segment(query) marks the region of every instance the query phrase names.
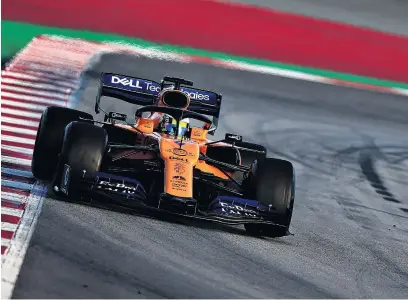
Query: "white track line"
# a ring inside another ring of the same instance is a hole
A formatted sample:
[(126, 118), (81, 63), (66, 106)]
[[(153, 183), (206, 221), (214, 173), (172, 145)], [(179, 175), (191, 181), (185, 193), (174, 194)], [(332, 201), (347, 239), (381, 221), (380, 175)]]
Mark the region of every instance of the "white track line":
[(10, 299), (20, 270), (31, 238), (37, 223), (39, 215), (43, 204), (45, 192), (45, 188), (39, 184), (34, 186), (33, 192), (30, 196), (24, 213), (24, 217), (20, 220), (19, 229), (16, 231), (12, 246), (8, 249), (7, 259), (3, 259), (2, 268), (2, 274), (6, 274), (8, 276), (2, 275), (2, 289), (1, 294), (3, 299)]
[(39, 64), (42, 60), (39, 59), (42, 57), (34, 57), (36, 58), (29, 62), (25, 59), (19, 60), (14, 63), (13, 68), (15, 70), (21, 69), (22, 70), (45, 71), (43, 72), (54, 72), (54, 74), (60, 74), (65, 75), (71, 77), (79, 76), (80, 75), (78, 70), (82, 67), (80, 63), (73, 65), (71, 65), (66, 61), (62, 59), (58, 59), (59, 62), (58, 65), (52, 63), (52, 61), (48, 61), (43, 65)]
[(15, 93), (5, 92), (2, 91), (1, 96), (4, 97), (12, 98), (20, 100), (25, 100), (35, 102), (42, 103), (50, 105), (55, 105), (64, 106), (66, 105), (66, 101), (62, 100), (53, 100), (31, 96), (18, 94)]
[(17, 224), (14, 224), (6, 222), (1, 222), (1, 230), (4, 230), (14, 232), (17, 230), (18, 226)]
[(1, 210), (2, 214), (13, 216), (19, 217), (21, 218), (24, 212), (23, 210), (10, 208), (2, 207), (1, 206)]
[[(36, 128), (38, 128), (39, 124), (39, 121), (37, 122), (21, 119), (17, 118), (7, 117), (2, 116), (1, 119), (2, 123), (4, 122), (11, 123), (28, 126)], [(2, 112), (4, 112), (4, 109), (2, 109)]]
[[(87, 60), (89, 58), (81, 53), (77, 53), (70, 51), (60, 49), (56, 50), (59, 57), (51, 57), (44, 53), (45, 46), (20, 56), (20, 60), (31, 62), (38, 62), (42, 64), (52, 64), (58, 67), (62, 66), (70, 68), (74, 67), (80, 69)], [(54, 60), (58, 60), (57, 62)]]
[[(80, 74), (79, 69), (74, 67), (71, 69), (67, 68), (67, 66), (57, 67), (59, 66), (50, 66), (46, 65), (42, 66), (42, 65), (39, 66), (34, 63), (30, 64), (26, 62), (22, 63), (18, 60), (12, 64), (14, 70), (18, 69), (23, 70), (28, 73), (28, 69), (35, 72), (43, 72), (44, 76), (42, 80), (50, 80), (51, 82), (60, 81), (60, 82), (64, 80), (64, 77), (68, 76), (71, 78), (78, 77)], [(61, 77), (56, 78), (56, 74)], [(48, 76), (49, 74), (53, 74), (53, 76)], [(62, 85), (57, 83), (56, 83), (58, 85)]]
[(58, 80), (62, 80), (60, 76), (47, 77), (47, 74), (41, 73), (43, 72), (38, 72), (34, 74), (29, 74), (20, 72), (8, 71), (2, 71), (2, 77), (9, 77), (18, 78), (31, 81), (49, 81), (50, 83), (54, 83), (54, 81)]
[(26, 166), (31, 166), (31, 160), (24, 159), (12, 157), (2, 155), (1, 160), (1, 162), (8, 163), (16, 164)]
[(247, 63), (228, 60), (218, 60), (222, 63), (227, 67), (235, 69), (244, 70), (258, 73), (262, 73), (271, 75), (287, 77), (291, 78), (304, 80), (316, 82), (320, 82), (324, 80), (324, 77), (305, 73), (297, 71), (287, 70), (266, 66), (249, 64)]
[(35, 89), (41, 90), (52, 91), (67, 94), (70, 92), (71, 88), (63, 87), (59, 87), (54, 85), (42, 83), (34, 82), (23, 80), (16, 79), (12, 78), (8, 78), (6, 77), (7, 78), (2, 78), (2, 84), (4, 85), (8, 84), (14, 86), (16, 85), (19, 86), (29, 87), (31, 91), (32, 90), (37, 90)]
[(393, 88), (396, 92), (405, 96), (408, 96), (408, 89), (397, 88)]
[(70, 85), (73, 87), (75, 87), (78, 80), (78, 76), (71, 74), (60, 74), (52, 70), (42, 70), (40, 65), (38, 70), (30, 68), (32, 69), (23, 68), (22, 70), (18, 68), (15, 69), (16, 73), (24, 73), (28, 75), (39, 76), (39, 78), (51, 80), (53, 82), (58, 85)]
[(1, 196), (2, 200), (10, 201), (11, 202), (20, 203), (22, 204), (27, 202), (28, 196), (16, 193), (6, 192), (1, 192)]
[(9, 126), (3, 125), (1, 126), (2, 130), (4, 130), (9, 131), (15, 133), (19, 133), (31, 135), (35, 138), (37, 133), (37, 131), (27, 129), (23, 128)]
[(33, 41), (32, 47), (42, 46), (46, 45), (50, 48), (57, 48), (66, 47), (66, 49), (69, 49), (78, 53), (82, 53), (82, 55), (91, 55), (101, 47), (101, 44), (93, 43), (83, 40), (56, 38), (50, 39), (44, 39)]
[(53, 76), (54, 77), (48, 76), (48, 77), (45, 75), (40, 77), (38, 76), (34, 76), (26, 73), (16, 72), (8, 72), (3, 74), (3, 71), (2, 73), (2, 77), (7, 78), (17, 78), (30, 81), (40, 81), (39, 85), (40, 84), (49, 84), (54, 85), (54, 88), (59, 86), (62, 87), (69, 89), (75, 87), (75, 84), (70, 84), (65, 81), (62, 80), (63, 76), (59, 77)]
[(18, 65), (14, 67), (12, 71), (15, 73), (21, 73), (32, 76), (37, 76), (39, 79), (44, 80), (49, 80), (57, 85), (71, 85), (71, 87), (75, 87), (77, 83), (78, 79), (78, 77), (72, 74), (60, 74), (56, 72), (54, 71), (56, 70), (46, 70), (42, 69), (42, 66), (38, 66), (37, 70), (32, 68), (33, 67), (27, 68), (27, 66), (19, 67)]
[[(45, 40), (38, 43), (32, 45), (31, 47), (24, 50), (20, 53), (19, 57), (25, 58), (27, 56), (31, 57), (32, 56), (40, 55), (45, 57), (48, 61), (51, 56), (46, 54), (51, 51), (55, 51), (55, 54), (52, 57), (56, 59), (62, 59), (69, 60), (71, 57), (73, 62), (86, 60), (89, 56), (93, 54), (95, 49), (90, 49), (84, 50), (86, 45), (87, 44), (81, 43), (75, 45), (69, 46), (66, 42), (62, 44), (54, 41), (45, 41)], [(50, 60), (51, 62), (56, 63), (55, 61)], [(55, 48), (55, 50), (50, 49)]]
[(18, 108), (18, 107), (23, 108), (35, 110), (43, 112), (48, 106), (44, 105), (40, 105), (28, 103), (14, 101), (1, 99), (1, 103), (4, 105), (12, 106)]
[[(79, 69), (85, 64), (89, 57), (86, 57), (81, 53), (78, 54), (71, 51), (65, 51), (61, 49), (56, 50), (60, 57), (56, 58), (51, 57), (48, 55), (44, 54), (44, 47), (21, 56), (20, 57), (21, 60), (25, 60), (31, 62), (38, 62), (48, 64), (55, 64), (59, 67), (66, 67), (70, 68), (74, 67)], [(55, 60), (59, 61), (56, 63)]]
[(25, 154), (32, 155), (33, 153), (33, 149), (19, 147), (15, 146), (5, 145), (1, 145), (1, 149), (17, 152)]
[(35, 140), (34, 138), (32, 139), (18, 137), (14, 136), (7, 135), (3, 135), (1, 136), (2, 140), (8, 141), (17, 142), (28, 144), (34, 145), (35, 144)]
[(9, 247), (10, 245), (11, 240), (3, 238), (1, 238), (1, 246), (4, 246)]
[(42, 96), (56, 98), (62, 99), (63, 101), (67, 98), (66, 93), (56, 93), (48, 91), (39, 90), (22, 88), (20, 87), (11, 86), (3, 83), (2, 86), (2, 90), (4, 91), (6, 90), (10, 92), (19, 92), (28, 94), (36, 96)]
[(17, 116), (15, 117), (19, 117), (23, 118), (25, 117), (34, 118), (40, 120), (41, 116), (41, 113), (35, 113), (18, 110), (6, 108), (2, 108), (2, 113), (6, 113), (9, 114)]

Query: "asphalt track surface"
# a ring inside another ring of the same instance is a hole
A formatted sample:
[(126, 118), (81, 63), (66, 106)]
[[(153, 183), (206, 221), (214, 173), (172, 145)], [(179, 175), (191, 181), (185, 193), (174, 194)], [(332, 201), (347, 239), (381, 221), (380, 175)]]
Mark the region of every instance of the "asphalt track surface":
[[(100, 71), (116, 72), (160, 80), (166, 74), (192, 79), (197, 86), (216, 90), (225, 94), (219, 137), (227, 131), (240, 133), (256, 142), (266, 143), (272, 156), (284, 157), (293, 161), (297, 171), (297, 194), (291, 230), (294, 235), (275, 239), (264, 239), (247, 236), (242, 228), (217, 226), (201, 223), (180, 223), (148, 218), (46, 199), (12, 298), (405, 298), (408, 294), (408, 259), (406, 248), (408, 241), (408, 201), (407, 197), (408, 145), (408, 98), (246, 72), (222, 69), (206, 65), (173, 63), (111, 54), (106, 56), (86, 74), (79, 108), (92, 112)], [(107, 99), (102, 102), (104, 108), (128, 112), (135, 109), (117, 100)]]
[(358, 26), (366, 27), (391, 33), (408, 36), (408, 2), (404, 0), (221, 0), (224, 2), (232, 2), (249, 4), (308, 16), (318, 18), (341, 22)]

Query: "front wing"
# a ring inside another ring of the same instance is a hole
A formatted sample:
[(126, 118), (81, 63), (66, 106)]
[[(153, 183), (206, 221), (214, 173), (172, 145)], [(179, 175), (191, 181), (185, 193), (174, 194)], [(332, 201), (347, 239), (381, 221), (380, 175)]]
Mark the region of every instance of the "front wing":
[(277, 226), (282, 226), (273, 222), (277, 216), (273, 209), (262, 204), (255, 200), (245, 199), (233, 196), (218, 196), (204, 209), (199, 209), (197, 204), (200, 199), (188, 199), (176, 197), (162, 193), (160, 199), (149, 199), (148, 194), (142, 184), (137, 179), (99, 172), (91, 174), (85, 172), (81, 178), (77, 179), (71, 178), (71, 170), (69, 166), (65, 164), (61, 182), (54, 189), (68, 197), (81, 202), (91, 202), (131, 209), (146, 209), (152, 212), (164, 212), (168, 214), (190, 218), (210, 221), (227, 225), (237, 225), (251, 223), (256, 223), (269, 224)]

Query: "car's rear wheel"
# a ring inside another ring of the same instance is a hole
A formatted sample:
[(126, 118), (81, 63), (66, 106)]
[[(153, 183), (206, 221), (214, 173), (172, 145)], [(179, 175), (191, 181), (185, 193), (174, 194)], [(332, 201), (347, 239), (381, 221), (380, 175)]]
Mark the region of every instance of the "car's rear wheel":
[(61, 150), (64, 134), (64, 129), (70, 122), (79, 120), (80, 117), (88, 119), (93, 119), (92, 115), (73, 109), (61, 107), (47, 107), (42, 114), (36, 138), (31, 166), (33, 175), (38, 179), (46, 181), (52, 180), (58, 163), (58, 156)]
[(64, 140), (59, 160), (55, 182), (60, 184), (65, 164), (69, 166), (71, 170), (70, 174), (71, 178), (71, 182), (83, 176), (84, 171), (88, 173), (94, 173), (99, 171), (103, 160), (108, 140), (108, 136), (105, 129), (88, 123), (76, 122), (72, 122), (66, 127), (65, 131)]
[(289, 161), (272, 158), (265, 158), (267, 159), (256, 161), (253, 163), (251, 172), (245, 183), (246, 192), (245, 193), (248, 198), (257, 200), (262, 204), (270, 207), (276, 215), (273, 221), (277, 225), (261, 224), (246, 224), (245, 227), (250, 234), (274, 237), (283, 236), (288, 234), (291, 221), (295, 195), (295, 178), (293, 165)]

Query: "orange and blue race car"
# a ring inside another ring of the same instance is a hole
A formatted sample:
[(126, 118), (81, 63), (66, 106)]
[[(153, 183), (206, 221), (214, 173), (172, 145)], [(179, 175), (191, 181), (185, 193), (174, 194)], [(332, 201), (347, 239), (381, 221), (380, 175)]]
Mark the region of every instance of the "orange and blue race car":
[[(226, 133), (222, 140), (210, 140), (217, 129), (222, 100), (222, 94), (193, 87), (193, 82), (181, 78), (165, 77), (161, 82), (111, 73), (102, 73), (99, 89), (95, 104), (95, 114), (104, 113), (104, 121), (96, 121), (91, 114), (73, 109), (61, 107), (49, 107), (43, 112), (37, 134), (32, 162), (32, 172), (37, 179), (51, 183), (54, 191), (57, 195), (70, 201), (99, 202), (132, 209), (139, 208), (234, 225), (243, 224), (250, 234), (264, 236), (283, 236), (289, 234), (295, 195), (295, 172), (291, 161), (267, 157), (267, 150), (264, 146), (244, 141), (241, 135)], [(137, 110), (130, 123), (128, 115), (118, 112), (106, 112), (99, 106), (103, 95), (136, 105)]]

